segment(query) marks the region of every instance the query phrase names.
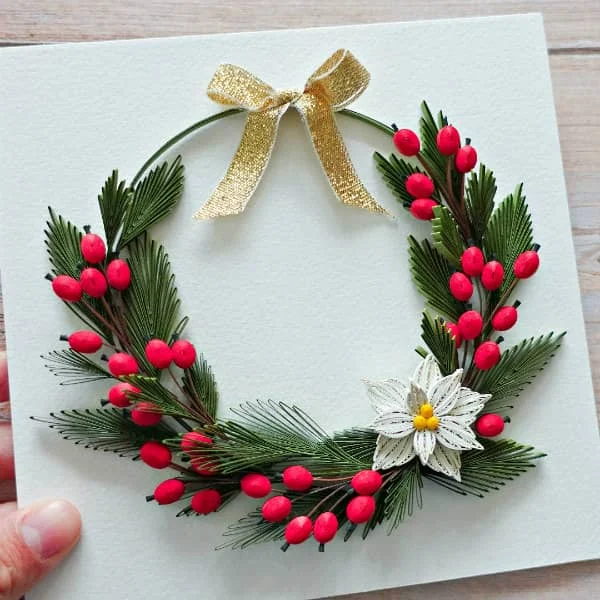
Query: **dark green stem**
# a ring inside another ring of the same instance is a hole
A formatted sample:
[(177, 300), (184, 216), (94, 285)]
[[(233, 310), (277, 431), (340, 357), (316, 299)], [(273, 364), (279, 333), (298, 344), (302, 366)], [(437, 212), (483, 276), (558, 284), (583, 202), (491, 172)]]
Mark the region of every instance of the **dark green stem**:
[[(146, 171), (157, 159), (176, 144), (198, 130), (211, 123), (233, 115), (245, 112), (245, 109), (239, 108), (233, 108), (212, 115), (195, 123), (177, 134), (168, 140), (157, 150), (150, 157), (141, 167), (132, 180), (130, 187), (133, 189)], [(360, 121), (373, 127), (389, 135), (395, 134), (393, 128), (375, 119), (361, 113), (347, 109), (342, 109), (339, 113)]]
[(137, 183), (148, 168), (163, 154), (173, 146), (194, 132), (211, 123), (230, 116), (244, 112), (243, 108), (233, 108), (212, 115), (195, 123), (177, 134), (165, 142), (142, 166), (132, 180), (130, 187), (134, 188)]
[(391, 136), (393, 136), (395, 132), (393, 128), (377, 120), (359, 112), (348, 109), (341, 109), (339, 113), (360, 121), (373, 127)]

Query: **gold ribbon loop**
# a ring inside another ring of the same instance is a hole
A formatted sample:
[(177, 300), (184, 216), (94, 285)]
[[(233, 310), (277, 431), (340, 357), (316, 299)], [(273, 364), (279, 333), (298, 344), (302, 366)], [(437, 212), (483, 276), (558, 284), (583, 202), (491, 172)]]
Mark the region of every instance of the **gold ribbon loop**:
[(242, 213), (253, 194), (267, 166), (275, 141), (280, 120), (291, 104), (297, 109), (308, 128), (313, 144), (333, 191), (342, 203), (355, 206), (379, 213), (388, 214), (368, 192), (358, 177), (333, 116), (334, 111), (341, 109), (358, 97), (368, 85), (370, 77), (368, 72), (348, 50), (335, 51), (309, 78), (303, 91), (289, 90), (276, 90), (241, 67), (228, 64), (221, 65), (214, 74), (207, 91), (209, 97), (219, 103), (247, 109), (248, 115), (241, 141), (225, 175), (207, 202), (195, 216), (198, 220)]

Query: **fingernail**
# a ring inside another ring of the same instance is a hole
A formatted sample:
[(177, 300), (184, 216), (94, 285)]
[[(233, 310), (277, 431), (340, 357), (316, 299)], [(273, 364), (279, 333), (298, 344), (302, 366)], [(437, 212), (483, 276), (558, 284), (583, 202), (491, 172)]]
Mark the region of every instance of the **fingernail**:
[(19, 525), (22, 538), (31, 551), (43, 561), (49, 559), (71, 547), (79, 537), (81, 524), (79, 512), (68, 502), (59, 500), (39, 505), (35, 505), (27, 510)]

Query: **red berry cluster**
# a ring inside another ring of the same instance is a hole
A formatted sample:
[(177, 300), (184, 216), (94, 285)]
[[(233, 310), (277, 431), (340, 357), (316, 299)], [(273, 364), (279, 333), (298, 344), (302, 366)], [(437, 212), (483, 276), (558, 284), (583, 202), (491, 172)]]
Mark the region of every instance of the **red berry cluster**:
[(188, 369), (193, 365), (196, 359), (196, 350), (192, 343), (186, 340), (177, 340), (169, 346), (168, 342), (158, 339), (152, 339), (147, 344), (145, 348), (145, 354), (148, 361), (152, 366), (158, 369), (165, 369), (169, 367), (172, 362), (177, 366), (183, 369)]
[(80, 247), (83, 260), (89, 265), (97, 265), (96, 267), (86, 266), (80, 273), (79, 280), (67, 275), (59, 275), (53, 278), (50, 275), (53, 290), (58, 297), (67, 302), (79, 302), (82, 298), (84, 293), (93, 298), (100, 298), (105, 295), (109, 286), (115, 290), (122, 291), (129, 287), (131, 280), (131, 273), (127, 262), (121, 259), (112, 259), (106, 266), (106, 245), (100, 236), (89, 232), (89, 227), (85, 227), (87, 233), (81, 238)]
[[(472, 170), (477, 162), (477, 151), (470, 145), (470, 141), (467, 137), (465, 145), (461, 147), (460, 136), (456, 128), (448, 124), (439, 130), (436, 140), (438, 151), (444, 156), (454, 156), (454, 166), (459, 173), (464, 174)], [(438, 203), (431, 197), (435, 189), (434, 183), (430, 177), (421, 173), (414, 173), (407, 178), (405, 183), (407, 192), (414, 198), (410, 204), (409, 210), (414, 217), (421, 220), (430, 220), (434, 217), (433, 209)], [(401, 154), (408, 157), (420, 157), (421, 142), (415, 132), (409, 129), (399, 129), (394, 134), (393, 141), (396, 147)]]
[[(310, 514), (290, 517), (293, 511), (293, 500), (282, 494), (269, 497), (260, 508), (264, 521), (276, 523), (287, 521), (284, 533), (286, 542), (282, 549), (286, 550), (291, 545), (296, 545), (304, 542), (312, 535), (319, 544), (319, 550), (324, 551), (324, 545), (334, 538), (339, 528), (339, 521), (333, 509), (319, 513), (313, 521)], [(354, 496), (346, 503), (346, 516), (352, 528), (358, 524), (367, 522), (373, 515), (375, 510), (375, 500), (373, 496), (383, 484), (380, 472), (369, 470), (357, 472), (352, 478), (345, 494)], [(282, 475), (283, 485), (292, 492), (306, 492), (311, 489), (315, 480), (311, 472), (305, 466), (295, 465), (286, 468)], [(242, 492), (253, 498), (264, 498), (272, 492), (272, 484), (268, 477), (259, 473), (248, 473), (242, 477), (240, 484)], [(341, 488), (347, 487), (344, 483)]]

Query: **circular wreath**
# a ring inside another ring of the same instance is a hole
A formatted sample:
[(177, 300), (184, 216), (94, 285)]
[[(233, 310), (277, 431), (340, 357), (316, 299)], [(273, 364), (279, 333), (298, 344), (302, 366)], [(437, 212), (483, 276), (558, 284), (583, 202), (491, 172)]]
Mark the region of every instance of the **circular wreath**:
[(539, 246), (534, 244), (531, 219), (521, 184), (495, 207), (496, 184), (493, 172), (481, 163), (476, 171), (477, 152), (440, 111), (435, 118), (423, 102), (419, 136), (411, 130), (391, 127), (363, 114), (345, 109), (338, 113), (363, 122), (389, 135), (401, 156), (373, 154), (379, 171), (410, 219), (431, 220), (432, 240), (409, 237), (409, 260), (412, 279), (429, 307), (422, 314), (422, 345), (415, 349), (422, 359), (412, 377), (364, 382), (375, 414), (372, 423), (332, 434), (324, 430), (299, 407), (272, 401), (252, 401), (233, 409), (234, 419), (219, 417), (216, 380), (205, 358), (184, 335), (187, 318), (180, 318), (177, 291), (166, 251), (147, 234), (150, 228), (174, 209), (182, 193), (184, 178), (181, 158), (151, 168), (170, 147), (205, 126), (239, 112), (239, 107), (212, 115), (173, 137), (151, 156), (129, 184), (112, 171), (98, 197), (104, 228), (103, 238), (84, 226), (83, 231), (51, 209), (45, 236), (52, 272), (47, 276), (56, 294), (86, 327), (60, 338), (69, 345), (44, 356), (48, 368), (70, 385), (104, 379), (111, 385), (99, 408), (63, 410), (40, 419), (66, 438), (86, 447), (111, 452), (172, 473), (146, 499), (163, 505), (179, 503), (178, 516), (213, 513), (242, 494), (258, 499), (256, 510), (228, 527), (224, 547), (241, 548), (271, 540), (283, 540), (283, 549), (314, 538), (320, 551), (339, 531), (347, 541), (360, 524), (363, 538), (384, 521), (391, 532), (421, 504), (424, 478), (460, 495), (484, 496), (532, 467), (544, 454), (510, 439), (493, 439), (503, 432), (512, 403), (558, 350), (562, 336), (551, 333), (502, 349), (502, 332), (516, 325), (519, 302), (511, 300), (520, 282), (537, 272)]

